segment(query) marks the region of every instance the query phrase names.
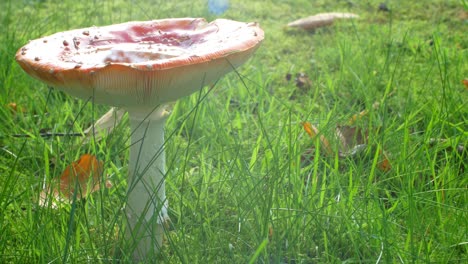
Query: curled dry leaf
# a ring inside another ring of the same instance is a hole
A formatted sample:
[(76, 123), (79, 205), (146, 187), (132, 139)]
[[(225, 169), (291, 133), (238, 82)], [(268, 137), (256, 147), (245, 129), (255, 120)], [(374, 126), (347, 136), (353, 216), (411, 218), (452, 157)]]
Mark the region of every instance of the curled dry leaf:
[(307, 30), (312, 30), (333, 24), (336, 19), (348, 19), (357, 18), (360, 16), (350, 13), (346, 13), (333, 12), (329, 13), (322, 13), (304, 18), (291, 22), (286, 25), (289, 27), (295, 27)]
[(305, 90), (310, 89), (312, 86), (312, 82), (308, 76), (304, 73), (299, 73), (297, 74), (296, 75), (295, 81), (296, 83), (296, 87)]
[[(357, 121), (360, 120), (370, 112), (368, 110), (364, 110), (362, 111), (358, 114), (353, 115), (349, 120), (348, 122), (351, 126), (352, 125)], [(374, 105), (378, 104), (379, 103), (374, 103)]]
[[(98, 161), (95, 156), (88, 154), (84, 154), (78, 160), (73, 162), (68, 166), (66, 168), (59, 179), (53, 180), (51, 184), (45, 187), (40, 194), (40, 198), (39, 205), (44, 207), (48, 206), (50, 201), (52, 208), (58, 208), (58, 202), (69, 203), (75, 199), (81, 199), (85, 198), (90, 194), (100, 189), (100, 177), (103, 172), (103, 165), (102, 161)], [(106, 180), (104, 185), (108, 188), (112, 187), (112, 184)]]
[(114, 107), (102, 116), (91, 126), (84, 131), (87, 139), (93, 138), (98, 141), (104, 136), (110, 134), (115, 127), (121, 122), (122, 118), (126, 111), (122, 109), (118, 109)]
[(438, 158), (437, 165), (440, 166), (444, 166), (447, 162), (448, 155), (459, 163), (458, 171), (461, 176), (464, 172), (468, 164), (468, 151), (466, 147), (466, 142), (460, 142), (455, 138), (431, 138), (428, 143), (429, 143), (429, 147), (437, 149), (436, 150)]
[(463, 78), (462, 83), (465, 87), (467, 91), (468, 89), (468, 79), (464, 79)]
[[(306, 132), (311, 138), (315, 138), (320, 133), (318, 129), (314, 126), (308, 122), (303, 122), (302, 124)], [(321, 144), (326, 153), (331, 156), (335, 154), (332, 153), (334, 153), (330, 146), (330, 144), (324, 135), (320, 135), (320, 138)]]
[(15, 113), (16, 113), (17, 109), (17, 104), (13, 102), (12, 102), (8, 104), (8, 109), (9, 107), (11, 111)]
[[(353, 155), (352, 153), (358, 154), (357, 153), (355, 148), (362, 145), (366, 146), (367, 144), (368, 133), (357, 127), (347, 126), (343, 126), (337, 125), (335, 132), (335, 137), (339, 140), (340, 146), (340, 155), (345, 156)], [(362, 147), (358, 149), (365, 149), (365, 147)]]
[(390, 162), (388, 158), (388, 156), (385, 151), (380, 151), (380, 160), (377, 165), (377, 168), (382, 171), (385, 172), (390, 171), (392, 167)]
[(299, 73), (296, 73), (294, 78), (293, 80), (293, 76), (291, 73), (287, 73), (285, 77), (285, 78), (287, 82), (294, 81), (295, 86), (297, 89), (293, 91), (294, 92), (290, 95), (289, 99), (293, 100), (297, 98), (298, 94), (296, 93), (301, 92), (306, 92), (311, 91), (313, 87), (314, 88), (312, 80), (310, 79), (308, 75), (302, 72), (297, 72)]
[(17, 103), (13, 102), (11, 102), (7, 104), (7, 108), (9, 109), (12, 114), (17, 114), (15, 113), (21, 112), (23, 113), (27, 111), (22, 107), (18, 106)]
[[(91, 126), (84, 130), (86, 137), (85, 143), (89, 141), (92, 137), (97, 141), (101, 140), (104, 136), (108, 135), (112, 132), (114, 128), (118, 126), (127, 110), (119, 109), (115, 107), (113, 107), (102, 116)], [(173, 106), (173, 103), (169, 103), (165, 105), (163, 113), (164, 116), (168, 116), (172, 110)]]
[(380, 3), (378, 7), (378, 11), (386, 12), (390, 12), (390, 10), (386, 3)]
[[(333, 150), (327, 138), (314, 126), (308, 122), (303, 122), (302, 124), (307, 134), (312, 138), (314, 138), (320, 135), (321, 148), (324, 150), (327, 156), (334, 157), (336, 152), (340, 158), (354, 157), (364, 152), (368, 146), (368, 138), (369, 132), (356, 127), (348, 126), (342, 126), (338, 125), (335, 130), (335, 137), (339, 144), (337, 150)], [(379, 161), (376, 167), (380, 170), (386, 172), (391, 169), (391, 164), (385, 151), (379, 151)], [(368, 113), (366, 111), (362, 111), (361, 113), (352, 117), (349, 123), (354, 123), (357, 118), (361, 118)], [(309, 154), (312, 151), (308, 151)]]

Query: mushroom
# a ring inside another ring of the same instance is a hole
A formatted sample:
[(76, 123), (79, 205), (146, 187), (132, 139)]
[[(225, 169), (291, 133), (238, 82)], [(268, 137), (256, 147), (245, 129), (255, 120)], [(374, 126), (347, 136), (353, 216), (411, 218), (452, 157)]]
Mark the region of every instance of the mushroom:
[(164, 124), (169, 113), (166, 108), (169, 103), (188, 95), (215, 81), (248, 60), (259, 46), (264, 37), (264, 33), (257, 23), (244, 23), (220, 18), (210, 23), (201, 18), (179, 18), (158, 20), (130, 22), (100, 27), (93, 27), (62, 32), (34, 40), (18, 50), (16, 60), (25, 72), (47, 84), (79, 98), (128, 110), (131, 129), (131, 140), (126, 210), (127, 224), (126, 240), (134, 243), (135, 247), (132, 253), (134, 260), (146, 259), (153, 253), (157, 252), (162, 243), (163, 223), (168, 217), (165, 184)]
[(359, 16), (355, 14), (349, 13), (329, 12), (331, 13), (322, 13), (311, 16), (294, 21), (287, 24), (288, 27), (292, 27), (301, 28), (305, 30), (314, 30), (321, 27), (332, 25), (336, 19), (347, 19), (358, 18)]

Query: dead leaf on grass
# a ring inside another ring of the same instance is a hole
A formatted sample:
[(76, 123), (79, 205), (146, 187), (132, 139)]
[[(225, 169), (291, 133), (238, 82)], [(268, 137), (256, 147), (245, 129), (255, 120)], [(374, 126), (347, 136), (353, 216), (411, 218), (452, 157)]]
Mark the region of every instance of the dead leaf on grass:
[[(312, 86), (312, 82), (308, 76), (308, 75), (302, 72), (298, 72), (300, 73), (297, 73), (294, 80), (295, 82), (295, 86), (300, 89), (305, 90), (307, 90), (311, 88)], [(287, 73), (285, 77), (285, 78), (288, 82), (291, 81), (292, 77), (292, 75), (291, 73)]]
[[(347, 125), (337, 125), (334, 136), (338, 143), (338, 148), (334, 150), (326, 137), (313, 125), (308, 122), (303, 122), (302, 125), (307, 134), (312, 138), (319, 136), (321, 147), (325, 152), (327, 156), (333, 157), (337, 154), (339, 158), (355, 157), (362, 153), (367, 149), (369, 132), (358, 127)], [(380, 170), (386, 172), (391, 169), (391, 164), (385, 151), (379, 151), (379, 161), (376, 167)], [(357, 119), (362, 117), (367, 114), (367, 111), (363, 111), (357, 115), (355, 115), (350, 119), (350, 123), (354, 123)], [(310, 159), (314, 157), (309, 155), (314, 152), (307, 150), (306, 153)], [(303, 162), (307, 157), (303, 157)]]
[(468, 79), (464, 79), (463, 81), (462, 79), (462, 84), (464, 85), (466, 90), (468, 90)]
[(431, 138), (429, 141), (429, 147), (436, 148), (437, 153), (440, 157), (438, 165), (443, 165), (446, 163), (447, 155), (453, 155), (454, 158), (460, 162), (459, 170), (460, 174), (464, 173), (466, 165), (468, 164), (468, 152), (465, 146), (465, 144), (454, 141), (454, 139), (446, 138)]
[[(97, 160), (95, 156), (88, 154), (84, 154), (78, 160), (73, 162), (64, 170), (59, 179), (53, 180), (51, 184), (44, 187), (44, 188), (40, 195), (39, 205), (45, 207), (49, 205), (53, 208), (58, 208), (60, 203), (71, 203), (76, 195), (77, 200), (86, 198), (90, 194), (100, 189), (101, 185), (100, 178), (103, 172), (103, 162)], [(113, 185), (107, 179), (105, 182), (105, 187), (109, 188)]]
[[(314, 126), (308, 122), (303, 122), (302, 124), (306, 132), (311, 138), (315, 138), (316, 136), (320, 134), (319, 130)], [(320, 135), (319, 140), (320, 138), (321, 145), (322, 147), (328, 155), (332, 156), (333, 155), (333, 151), (330, 146), (330, 144), (324, 135)]]
[(295, 80), (296, 84), (296, 87), (302, 89), (307, 90), (311, 88), (312, 86), (312, 82), (308, 76), (304, 73), (298, 73), (296, 76)]
[[(369, 111), (368, 110), (364, 110), (362, 111), (358, 114), (353, 115), (348, 122), (351, 126), (352, 125), (356, 123), (356, 121), (360, 120), (365, 116), (367, 115)], [(378, 106), (377, 103), (374, 103), (374, 105), (377, 105), (377, 106), (374, 107), (378, 107)]]
[(7, 104), (7, 108), (9, 109), (12, 114), (17, 114), (19, 112), (23, 113), (27, 111), (23, 108), (25, 107), (18, 106), (18, 104), (14, 102), (11, 102)]
[(386, 3), (380, 3), (378, 7), (378, 11), (386, 12), (390, 12), (390, 10)]
[(339, 154), (345, 157), (352, 154), (349, 152), (356, 147), (362, 145), (367, 145), (367, 141), (368, 135), (367, 131), (363, 131), (360, 127), (344, 126), (338, 125), (335, 130), (335, 137), (339, 140), (340, 146)]
[(104, 136), (109, 135), (116, 126), (121, 122), (122, 118), (126, 111), (122, 109), (118, 109), (113, 107), (96, 121), (95, 123), (84, 131), (84, 133), (86, 136), (86, 142), (93, 138), (97, 141), (101, 140)]
[(377, 168), (382, 171), (385, 172), (390, 171), (392, 167), (387, 155), (384, 151), (380, 151), (380, 156), (381, 158), (377, 165)]

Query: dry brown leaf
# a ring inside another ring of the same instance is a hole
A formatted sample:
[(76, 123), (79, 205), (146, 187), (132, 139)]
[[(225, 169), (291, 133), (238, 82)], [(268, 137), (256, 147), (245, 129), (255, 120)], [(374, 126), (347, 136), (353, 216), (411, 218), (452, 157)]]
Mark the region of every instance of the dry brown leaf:
[(466, 90), (468, 90), (468, 79), (463, 79), (465, 80), (462, 80), (463, 85), (465, 86)]
[(351, 125), (353, 125), (357, 120), (361, 120), (361, 118), (362, 118), (368, 114), (369, 112), (368, 110), (364, 110), (362, 111), (358, 114), (353, 115), (350, 119), (348, 123)]
[(318, 129), (314, 126), (312, 125), (308, 122), (303, 122), (302, 124), (304, 128), (304, 129), (308, 135), (312, 138), (316, 137), (318, 133)]
[[(315, 138), (319, 133), (319, 131), (316, 127), (312, 125), (308, 122), (303, 122), (302, 124), (305, 130), (309, 135), (311, 138)], [(333, 150), (331, 149), (329, 141), (328, 141), (324, 135), (320, 135), (319, 139), (320, 139), (322, 147), (328, 155), (333, 156), (334, 154)]]
[(13, 102), (12, 102), (8, 104), (8, 107), (14, 112), (18, 111), (17, 110), (17, 104)]
[(351, 149), (357, 147), (355, 146), (367, 144), (367, 139), (368, 135), (367, 132), (366, 132), (361, 129), (357, 127), (345, 126), (337, 126), (336, 130), (335, 131), (335, 135), (339, 141), (340, 143), (340, 152), (343, 153), (348, 153)]
[[(355, 157), (366, 150), (368, 146), (368, 138), (369, 132), (357, 127), (347, 126), (343, 126), (337, 125), (335, 132), (335, 137), (339, 143), (338, 150), (333, 150), (328, 140), (324, 135), (320, 135), (321, 144), (323, 148), (328, 156), (334, 156), (334, 153), (338, 153), (339, 158)], [(377, 164), (377, 168), (382, 171), (386, 172), (391, 169), (391, 164), (385, 151), (380, 151), (379, 163)], [(308, 122), (303, 122), (302, 124), (306, 132), (312, 139), (319, 135), (319, 130)], [(358, 115), (356, 115), (349, 121), (354, 122), (357, 118), (367, 114), (367, 111), (363, 111)], [(305, 154), (310, 154), (311, 150), (307, 150)], [(305, 156), (302, 161), (306, 161)]]
[(84, 131), (87, 138), (87, 141), (93, 138), (97, 141), (101, 140), (105, 136), (111, 133), (114, 128), (121, 122), (122, 118), (126, 111), (122, 109), (118, 109), (113, 107), (106, 113), (101, 117), (91, 126)]
[(301, 89), (306, 90), (310, 89), (312, 86), (312, 82), (308, 76), (304, 73), (300, 73), (296, 74), (295, 83), (296, 81), (296, 87)]
[(18, 112), (22, 112), (23, 114), (26, 110), (22, 107), (19, 107), (16, 102), (11, 102), (7, 104), (7, 108), (9, 108), (9, 110), (10, 110), (12, 114), (16, 114)]
[(378, 7), (378, 11), (386, 12), (390, 12), (390, 10), (387, 5), (386, 3), (380, 3)]
[[(94, 192), (100, 189), (100, 177), (103, 172), (103, 165), (102, 161), (98, 161), (95, 156), (88, 154), (84, 154), (78, 160), (71, 163), (63, 172), (60, 178), (52, 181), (52, 183), (44, 188), (40, 195), (39, 206), (48, 206), (49, 202), (51, 202), (51, 208), (57, 208), (58, 206), (57, 202), (70, 203), (76, 195), (76, 199), (82, 199)], [(106, 180), (104, 185), (108, 188), (112, 187), (112, 184)], [(52, 194), (52, 198), (48, 196)]]
[(377, 168), (382, 171), (385, 172), (390, 171), (392, 167), (389, 160), (387, 155), (384, 151), (380, 151), (381, 160), (380, 161), (377, 165)]
[(329, 13), (322, 13), (304, 18), (291, 22), (286, 25), (289, 27), (295, 27), (307, 30), (312, 30), (333, 24), (336, 19), (344, 19), (357, 18), (360, 16), (350, 13), (346, 13), (333, 12)]

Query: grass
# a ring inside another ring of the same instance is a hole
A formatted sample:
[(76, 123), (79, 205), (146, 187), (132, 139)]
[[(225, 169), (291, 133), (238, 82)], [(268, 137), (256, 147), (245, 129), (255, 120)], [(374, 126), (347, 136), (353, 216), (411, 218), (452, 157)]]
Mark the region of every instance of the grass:
[[(410, 3), (401, 0), (388, 2), (391, 12), (376, 11), (381, 1), (264, 1), (230, 0), (230, 7), (221, 17), (243, 21), (259, 21), (267, 35), (261, 48), (247, 64), (220, 80), (214, 87), (180, 100), (175, 106), (167, 125), (168, 196), (172, 223), (159, 260), (169, 263), (191, 262), (212, 263), (429, 263), (462, 263), (468, 260), (468, 178), (466, 174), (468, 133), (468, 92), (461, 82), (468, 77), (467, 1), (435, 0)], [(123, 220), (121, 210), (125, 200), (128, 153), (127, 141), (129, 136), (126, 120), (103, 141), (84, 144), (80, 137), (39, 137), (40, 132), (81, 132), (109, 108), (74, 99), (27, 76), (14, 61), (14, 53), (29, 40), (68, 29), (130, 21), (174, 17), (205, 17), (210, 21), (216, 16), (209, 13), (206, 1), (130, 1), (7, 0), (2, 2), (0, 10), (0, 119), (0, 263), (114, 262), (123, 257), (113, 250), (121, 245)], [(61, 174), (65, 167), (85, 153), (92, 153), (105, 163), (105, 173), (115, 185), (58, 210), (38, 207), (38, 197), (43, 185)], [(370, 131), (368, 147), (360, 155), (343, 158), (326, 155), (318, 146), (321, 142), (308, 136), (300, 124), (305, 121), (311, 122), (328, 138), (332, 139), (335, 127), (363, 110), (369, 111), (354, 126)], [(355, 21), (344, 21), (312, 33), (285, 29), (285, 23), (316, 13), (328, 11), (345, 11), (357, 13), (362, 17)], [(302, 89), (284, 78), (288, 74), (306, 73), (311, 81), (310, 88)], [(382, 150), (386, 152), (392, 168), (387, 172), (378, 168)], [(15, 114), (8, 105), (12, 102), (19, 106)], [(30, 138), (15, 138), (15, 134), (28, 134)]]

